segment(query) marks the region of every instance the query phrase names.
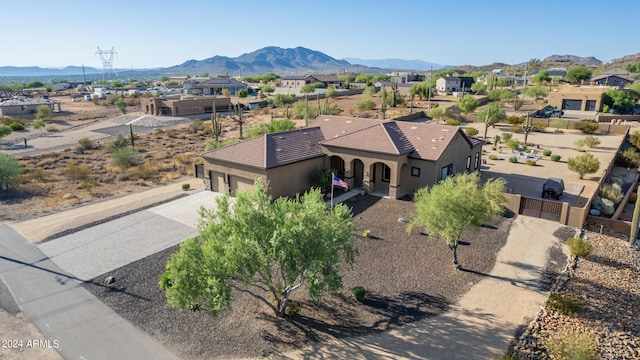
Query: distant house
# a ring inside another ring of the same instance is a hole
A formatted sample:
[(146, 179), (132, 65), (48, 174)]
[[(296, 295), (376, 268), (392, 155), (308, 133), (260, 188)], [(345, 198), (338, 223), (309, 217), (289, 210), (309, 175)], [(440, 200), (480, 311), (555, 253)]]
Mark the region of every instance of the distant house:
[(164, 96), (162, 97), (140, 97), (141, 110), (146, 114), (153, 115), (162, 115), (178, 117), (182, 116), (208, 114), (213, 112), (213, 105), (215, 101), (216, 111), (221, 112), (225, 112), (230, 111), (232, 104), (229, 97), (194, 97), (180, 98), (182, 97), (171, 98)]
[(390, 80), (395, 82), (398, 84), (404, 84), (412, 82), (417, 82), (424, 81), (424, 75), (417, 74), (408, 72), (395, 72), (390, 74)]
[(436, 92), (443, 94), (450, 94), (454, 92), (461, 92), (470, 91), (472, 84), (476, 81), (471, 77), (441, 77), (436, 80)]
[(560, 76), (564, 77), (566, 75), (567, 69), (568, 68), (551, 68), (546, 70), (549, 76)]
[(323, 83), (325, 88), (332, 86), (336, 88), (342, 87), (345, 82), (336, 75), (319, 75), (293, 76), (289, 76), (284, 76), (281, 80), (281, 87), (294, 88), (300, 88), (307, 84), (312, 84), (318, 82)]
[(595, 76), (590, 79), (591, 84), (596, 85), (616, 86), (621, 88), (628, 84), (634, 83), (634, 80), (622, 75), (601, 75), (599, 76)]
[(495, 75), (504, 75), (504, 70), (502, 69), (494, 69), (493, 71), (492, 69), (492, 74)]
[(35, 98), (27, 96), (12, 96), (10, 97), (0, 98), (0, 116), (8, 116), (25, 115), (36, 114), (38, 106), (44, 105), (48, 106), (52, 111), (61, 112), (60, 102), (55, 100), (40, 98)]
[(208, 190), (235, 195), (236, 191), (250, 188), (257, 177), (270, 185), (269, 193), (272, 197), (291, 196), (309, 189), (313, 185), (310, 176), (314, 169), (320, 167), (330, 168), (352, 188), (362, 189), (366, 192), (384, 195), (394, 199), (413, 193), (419, 188), (436, 183), (444, 178), (463, 172), (479, 171), (483, 141), (469, 137), (458, 127), (431, 124), (321, 115), (306, 128), (284, 132), (264, 135), (211, 151), (201, 155), (204, 160), (203, 168), (195, 173), (203, 175)]
[(281, 78), (281, 87), (294, 88), (300, 88), (304, 86), (307, 82), (305, 76), (297, 76), (293, 75), (295, 76), (285, 76)]
[(603, 87), (599, 86), (595, 87), (587, 86), (576, 86), (566, 85), (558, 87), (558, 91), (549, 92), (548, 99), (548, 105), (556, 107), (563, 110), (596, 111), (601, 111), (605, 92), (613, 88), (610, 87)]
[(184, 93), (191, 95), (222, 95), (224, 90), (224, 89), (228, 90), (230, 95), (235, 95), (238, 90), (247, 90), (248, 85), (230, 78), (222, 77), (203, 78), (196, 77), (184, 80), (183, 85)]

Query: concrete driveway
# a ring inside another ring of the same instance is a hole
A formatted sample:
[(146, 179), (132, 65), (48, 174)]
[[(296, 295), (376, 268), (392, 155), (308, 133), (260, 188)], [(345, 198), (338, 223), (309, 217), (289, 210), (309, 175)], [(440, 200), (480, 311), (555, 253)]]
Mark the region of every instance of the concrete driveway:
[(190, 237), (197, 235), (198, 210), (200, 206), (213, 207), (218, 193), (207, 191), (200, 191), (176, 200), (88, 228), (38, 245), (38, 249), (57, 265), (77, 278), (85, 281), (175, 245)]

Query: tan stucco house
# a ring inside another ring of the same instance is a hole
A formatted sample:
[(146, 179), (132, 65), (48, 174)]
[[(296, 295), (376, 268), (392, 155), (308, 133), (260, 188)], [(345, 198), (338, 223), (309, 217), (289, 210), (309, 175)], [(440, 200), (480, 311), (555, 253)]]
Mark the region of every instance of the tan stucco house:
[(61, 112), (61, 103), (56, 100), (26, 96), (16, 95), (17, 96), (0, 97), (0, 116), (5, 116), (28, 115), (37, 113), (37, 108), (42, 105), (46, 105), (54, 112)]
[(229, 97), (216, 97), (212, 96), (192, 97), (181, 97), (183, 96), (173, 97), (162, 96), (160, 97), (140, 97), (141, 110), (146, 114), (153, 115), (164, 115), (177, 117), (182, 116), (208, 114), (213, 112), (213, 105), (215, 102), (216, 111), (221, 112), (231, 111), (233, 105)]
[(269, 184), (271, 197), (290, 196), (303, 192), (312, 186), (310, 175), (315, 168), (328, 167), (349, 184), (349, 188), (363, 189), (366, 193), (375, 193), (395, 199), (414, 192), (421, 187), (434, 184), (447, 176), (463, 172), (479, 171), (483, 141), (467, 136), (459, 127), (431, 124), (321, 115), (305, 128), (286, 132), (263, 135), (203, 154), (203, 169), (198, 172), (205, 180), (207, 189), (234, 195), (236, 191), (252, 187), (256, 177)]
[(563, 110), (594, 111), (600, 111), (602, 108), (604, 96), (607, 90), (615, 89), (614, 87), (594, 86), (577, 86), (567, 85), (565, 86), (560, 86), (557, 91), (550, 92), (548, 96), (548, 105), (556, 107)]

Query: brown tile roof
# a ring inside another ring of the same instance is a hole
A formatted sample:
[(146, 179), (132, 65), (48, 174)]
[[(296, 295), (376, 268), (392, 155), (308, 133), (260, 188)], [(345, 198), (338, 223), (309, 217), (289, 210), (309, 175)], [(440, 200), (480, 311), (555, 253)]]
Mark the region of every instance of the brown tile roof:
[(613, 77), (616, 77), (629, 82), (633, 83), (635, 81), (634, 80), (626, 76), (615, 74), (611, 74), (607, 75), (604, 75), (594, 76), (589, 80), (594, 81), (596, 81)]
[(264, 135), (243, 141), (239, 143), (211, 151), (203, 154), (204, 158), (212, 160), (221, 160), (264, 169), (268, 169), (316, 157), (324, 156), (318, 145), (324, 139), (320, 128), (308, 128)]
[[(408, 156), (415, 158), (435, 161), (438, 160), (455, 136), (458, 133), (466, 139), (468, 139), (466, 135), (459, 127), (433, 124), (404, 122), (397, 123), (414, 148), (414, 151)], [(473, 145), (468, 141), (469, 147)]]
[(394, 155), (407, 154), (413, 151), (413, 146), (406, 137), (395, 122), (390, 121), (388, 122), (381, 122), (377, 124), (373, 124), (368, 127), (349, 133), (345, 135), (329, 139), (321, 143), (323, 145), (333, 146), (381, 153), (394, 154)]
[(320, 115), (308, 125), (311, 127), (320, 127), (321, 130), (325, 139), (329, 139), (344, 135), (378, 124), (382, 123), (382, 121), (376, 119), (358, 118), (342, 116)]

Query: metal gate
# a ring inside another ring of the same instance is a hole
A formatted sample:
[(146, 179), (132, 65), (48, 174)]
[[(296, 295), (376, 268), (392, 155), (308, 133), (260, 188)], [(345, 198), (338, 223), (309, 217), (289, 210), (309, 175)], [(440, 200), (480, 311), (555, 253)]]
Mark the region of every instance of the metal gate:
[(521, 198), (519, 214), (541, 218), (556, 221), (560, 221), (560, 219), (562, 208), (562, 202), (558, 202), (539, 199), (530, 198), (522, 196)]

